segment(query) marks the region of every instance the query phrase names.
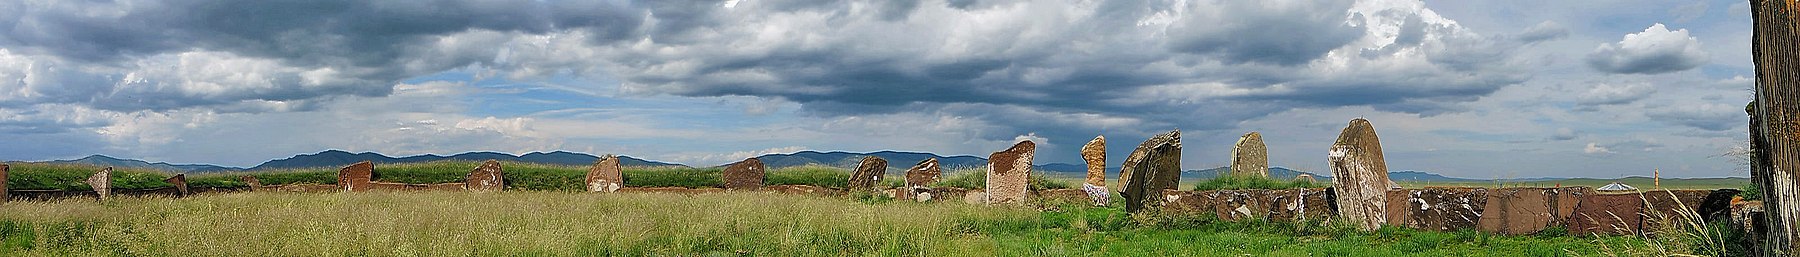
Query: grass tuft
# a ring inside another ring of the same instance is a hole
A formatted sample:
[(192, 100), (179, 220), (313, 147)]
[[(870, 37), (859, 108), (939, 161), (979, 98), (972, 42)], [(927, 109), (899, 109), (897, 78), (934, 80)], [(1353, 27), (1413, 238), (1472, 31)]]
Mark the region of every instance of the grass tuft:
[(1193, 190), (1197, 191), (1214, 190), (1247, 189), (1284, 189), (1307, 188), (1320, 188), (1327, 187), (1330, 185), (1304, 180), (1284, 180), (1265, 177), (1226, 174), (1210, 179), (1201, 181), (1193, 186)]

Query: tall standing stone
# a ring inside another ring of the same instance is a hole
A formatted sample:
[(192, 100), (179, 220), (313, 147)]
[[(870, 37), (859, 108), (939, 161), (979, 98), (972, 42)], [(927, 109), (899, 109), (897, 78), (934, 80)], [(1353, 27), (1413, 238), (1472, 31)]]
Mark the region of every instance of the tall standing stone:
[(939, 162), (936, 158), (927, 158), (907, 170), (905, 174), (905, 186), (900, 194), (896, 194), (898, 199), (907, 200), (929, 201), (935, 196), (931, 189), (930, 184), (938, 182), (941, 177), (941, 173)]
[(1231, 162), (1230, 164), (1232, 175), (1245, 176), (1268, 177), (1268, 160), (1266, 147), (1259, 132), (1249, 132), (1241, 137), (1237, 142), (1232, 150)]
[(1763, 191), (1766, 227), (1762, 249), (1768, 253), (1791, 253), (1800, 252), (1800, 225), (1800, 5), (1792, 0), (1750, 0), (1753, 25), (1752, 52), (1756, 73), (1755, 100), (1751, 116), (1752, 151), (1754, 155), (1751, 168), (1753, 180)]
[(750, 158), (745, 160), (728, 165), (722, 173), (723, 185), (726, 189), (755, 190), (762, 187), (764, 181), (766, 168), (763, 162), (756, 158)]
[(888, 164), (886, 160), (882, 158), (874, 156), (865, 156), (861, 161), (848, 180), (848, 188), (852, 191), (866, 191), (873, 190), (877, 183), (881, 180), (883, 175), (885, 175)]
[(1029, 174), (1031, 170), (1035, 151), (1035, 144), (1031, 141), (1022, 141), (1003, 151), (992, 153), (989, 157), (986, 173), (985, 191), (987, 195), (986, 202), (990, 204), (1013, 204), (1022, 203), (1025, 199), (1028, 187)]
[(107, 167), (102, 170), (94, 174), (85, 180), (83, 181), (91, 186), (101, 200), (105, 200), (110, 194), (111, 180), (110, 174), (114, 168), (111, 167)]
[(1152, 137), (1141, 144), (1130, 154), (1121, 167), (1120, 180), (1123, 184), (1119, 193), (1126, 199), (1126, 208), (1128, 212), (1137, 212), (1151, 205), (1163, 202), (1163, 189), (1176, 189), (1180, 178), (1180, 164), (1181, 146), (1179, 129)]
[(342, 188), (347, 192), (360, 192), (365, 191), (371, 188), (373, 164), (368, 161), (363, 161), (341, 168), (338, 174), (338, 186)]
[(1089, 197), (1095, 206), (1104, 206), (1109, 204), (1110, 200), (1110, 194), (1108, 189), (1106, 188), (1104, 172), (1106, 168), (1105, 156), (1106, 152), (1104, 135), (1095, 138), (1086, 144), (1081, 149), (1081, 155), (1087, 166), (1087, 177), (1082, 189)]
[(1328, 157), (1333, 174), (1333, 183), (1339, 215), (1367, 230), (1379, 229), (1386, 220), (1386, 195), (1390, 187), (1387, 171), (1380, 144), (1374, 129), (1367, 120), (1359, 118), (1351, 121), (1331, 148)]
[(588, 192), (615, 192), (623, 187), (623, 182), (622, 169), (618, 157), (610, 154), (602, 157), (593, 164), (588, 171), (585, 180), (585, 184)]
[(177, 190), (180, 196), (186, 196), (190, 194), (189, 186), (186, 182), (185, 178), (185, 174), (175, 174), (175, 175), (164, 180), (165, 182), (173, 185)]
[(251, 191), (257, 191), (262, 189), (263, 185), (260, 180), (253, 176), (248, 175), (240, 176), (240, 180), (244, 183), (249, 187)]
[(504, 190), (504, 176), (503, 169), (499, 161), (495, 160), (488, 160), (472, 171), (465, 177), (464, 190), (483, 191), (497, 191)]

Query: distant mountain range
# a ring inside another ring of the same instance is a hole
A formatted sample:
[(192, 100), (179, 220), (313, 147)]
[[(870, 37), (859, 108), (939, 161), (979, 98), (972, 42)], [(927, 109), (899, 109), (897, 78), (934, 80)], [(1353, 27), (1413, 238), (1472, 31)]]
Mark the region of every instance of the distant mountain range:
[[(344, 166), (366, 160), (378, 163), (410, 163), (446, 160), (479, 161), (491, 159), (504, 161), (560, 165), (584, 166), (592, 164), (599, 158), (591, 154), (557, 151), (547, 153), (535, 152), (517, 156), (493, 152), (473, 152), (444, 156), (432, 154), (398, 157), (394, 157), (372, 152), (354, 153), (338, 150), (328, 150), (317, 153), (296, 155), (292, 157), (268, 161), (250, 168), (244, 168), (202, 164), (172, 164), (95, 155), (73, 160), (49, 161), (45, 163), (64, 163), (152, 169), (184, 173), (202, 173)], [(929, 153), (890, 151), (881, 151), (869, 153), (802, 151), (788, 154), (768, 154), (757, 157), (771, 169), (810, 165), (820, 165), (844, 168), (854, 168), (864, 156), (876, 156), (887, 160), (890, 173), (901, 173), (915, 164), (929, 158), (937, 158), (946, 171), (958, 169), (981, 169), (986, 166), (987, 159), (974, 156), (943, 156)], [(1427, 172), (1406, 170), (1389, 172), (1389, 178), (1397, 182), (1479, 182), (1490, 180), (1478, 179), (1453, 178)], [(1085, 175), (1086, 166), (1081, 164), (1047, 163), (1034, 165), (1034, 169), (1063, 176), (1080, 177)], [(1303, 173), (1323, 182), (1331, 180), (1329, 175), (1289, 169), (1282, 167), (1271, 167), (1269, 173), (1272, 178), (1292, 178)], [(1228, 167), (1183, 171), (1183, 179), (1203, 179), (1215, 177), (1229, 171)], [(621, 166), (669, 166), (686, 167), (686, 165), (647, 160), (621, 155)], [(1509, 181), (1540, 181), (1557, 180), (1562, 178), (1531, 178), (1527, 179), (1509, 179)], [(1117, 177), (1117, 165), (1108, 165), (1108, 177)]]
[[(118, 167), (144, 168), (183, 173), (204, 173), (299, 168), (332, 167), (344, 166), (365, 160), (377, 163), (410, 163), (449, 160), (481, 161), (490, 159), (505, 161), (560, 165), (585, 166), (597, 161), (599, 157), (590, 154), (559, 151), (545, 153), (535, 152), (517, 156), (503, 153), (487, 152), (472, 152), (446, 156), (430, 154), (402, 157), (392, 157), (373, 152), (353, 153), (337, 150), (328, 150), (314, 154), (303, 154), (292, 157), (268, 161), (251, 168), (244, 168), (202, 164), (171, 164), (160, 162), (154, 163), (138, 160), (122, 159), (99, 155), (94, 155), (74, 160), (48, 161), (44, 163), (63, 163)], [(621, 166), (686, 166), (677, 164), (646, 160), (627, 156), (619, 156)]]

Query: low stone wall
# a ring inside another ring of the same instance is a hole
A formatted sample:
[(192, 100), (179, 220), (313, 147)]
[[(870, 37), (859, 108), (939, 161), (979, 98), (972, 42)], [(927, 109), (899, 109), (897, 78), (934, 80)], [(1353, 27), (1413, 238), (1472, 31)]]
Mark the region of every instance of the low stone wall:
[[(1552, 226), (1564, 226), (1573, 234), (1635, 234), (1658, 226), (1675, 225), (1697, 216), (1679, 215), (1677, 211), (1698, 213), (1702, 202), (1729, 202), (1732, 194), (1710, 190), (1654, 190), (1637, 193), (1600, 194), (1587, 187), (1543, 188), (1469, 188), (1430, 187), (1419, 189), (1397, 189), (1388, 191), (1386, 225), (1436, 231), (1451, 231), (1469, 229), (1502, 234), (1520, 235), (1536, 233)], [(1335, 199), (1331, 189), (1293, 189), (1279, 190), (1250, 189), (1198, 191), (1166, 190), (1160, 212), (1172, 215), (1209, 215), (1225, 220), (1260, 220), (1283, 221), (1319, 219), (1336, 217)]]
[(1273, 190), (1260, 189), (1242, 190), (1220, 190), (1198, 191), (1166, 190), (1162, 192), (1164, 201), (1160, 211), (1173, 214), (1200, 215), (1212, 215), (1224, 220), (1257, 220), (1290, 221), (1328, 218), (1335, 215), (1327, 189), (1318, 188), (1314, 189), (1295, 189)]

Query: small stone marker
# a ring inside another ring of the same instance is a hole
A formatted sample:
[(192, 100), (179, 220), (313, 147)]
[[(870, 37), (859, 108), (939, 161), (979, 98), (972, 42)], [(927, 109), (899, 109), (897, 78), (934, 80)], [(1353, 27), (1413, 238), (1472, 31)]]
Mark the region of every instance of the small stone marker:
[(726, 189), (741, 190), (751, 190), (760, 189), (763, 184), (766, 168), (763, 162), (756, 158), (751, 158), (728, 165), (722, 173), (723, 185)]
[(1387, 206), (1386, 195), (1390, 187), (1387, 170), (1378, 137), (1369, 121), (1359, 118), (1351, 121), (1330, 150), (1328, 160), (1332, 170), (1338, 211), (1341, 216), (1360, 226), (1363, 230), (1374, 230), (1380, 228), (1386, 221)]
[(251, 191), (256, 191), (261, 190), (263, 186), (259, 179), (253, 176), (247, 175), (239, 177), (241, 178), (239, 179), (249, 187)]
[(185, 174), (176, 174), (171, 177), (164, 180), (164, 181), (173, 185), (178, 191), (180, 196), (186, 196), (190, 194), (190, 191), (185, 179)]
[(0, 162), (0, 202), (6, 201), (10, 199), (6, 184), (7, 178), (7, 174), (9, 171), (9, 165)]
[(1268, 177), (1268, 163), (1266, 147), (1259, 132), (1249, 132), (1240, 138), (1232, 150), (1232, 154), (1230, 168), (1233, 175), (1263, 177)]
[(347, 192), (360, 192), (368, 190), (371, 186), (373, 164), (368, 161), (363, 161), (341, 168), (338, 174), (338, 186)]
[(504, 190), (504, 175), (502, 165), (496, 160), (487, 160), (468, 174), (465, 179), (463, 187), (465, 190), (482, 191), (497, 191)]
[(1031, 141), (1021, 141), (1006, 150), (992, 153), (989, 157), (986, 174), (985, 192), (987, 193), (986, 204), (1014, 204), (1023, 203), (1027, 194), (1029, 174), (1031, 170), (1035, 151), (1035, 144)]
[(848, 185), (849, 190), (854, 191), (867, 191), (872, 190), (885, 174), (888, 165), (886, 160), (882, 158), (874, 156), (867, 156), (861, 160), (858, 166), (849, 178)]
[(1176, 189), (1180, 176), (1180, 162), (1181, 146), (1179, 129), (1152, 137), (1141, 144), (1131, 153), (1122, 165), (1120, 179), (1122, 186), (1120, 192), (1127, 202), (1126, 206), (1127, 212), (1138, 212), (1146, 207), (1163, 202), (1163, 189)]
[(907, 170), (905, 175), (906, 183), (902, 193), (895, 196), (903, 200), (911, 199), (923, 202), (931, 200), (932, 188), (930, 188), (930, 184), (938, 182), (941, 177), (941, 173), (939, 162), (936, 158), (927, 158)]
[(1110, 202), (1110, 194), (1105, 185), (1105, 176), (1104, 172), (1106, 168), (1105, 155), (1106, 151), (1105, 146), (1105, 139), (1103, 135), (1095, 138), (1086, 144), (1081, 149), (1081, 155), (1087, 166), (1087, 177), (1082, 189), (1089, 197), (1095, 206), (1107, 206)]
[(109, 196), (111, 181), (110, 174), (114, 168), (110, 167), (107, 167), (87, 178), (84, 182), (90, 185), (97, 194), (100, 200), (104, 200)]
[(608, 154), (602, 157), (593, 164), (590, 168), (585, 179), (585, 183), (588, 192), (615, 192), (623, 187), (623, 182), (622, 171), (619, 160), (616, 156)]

